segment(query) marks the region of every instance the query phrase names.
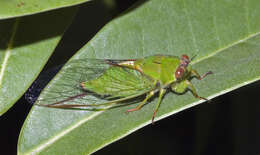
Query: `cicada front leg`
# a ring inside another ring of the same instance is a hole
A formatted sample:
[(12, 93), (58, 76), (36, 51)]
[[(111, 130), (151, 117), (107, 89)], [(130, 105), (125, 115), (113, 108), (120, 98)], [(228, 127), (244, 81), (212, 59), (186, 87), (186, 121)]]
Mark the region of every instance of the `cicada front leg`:
[(211, 71), (204, 73), (201, 77), (196, 70), (192, 69), (191, 72), (191, 76), (195, 76), (198, 80), (202, 80), (204, 78), (208, 75), (213, 74), (213, 72)]

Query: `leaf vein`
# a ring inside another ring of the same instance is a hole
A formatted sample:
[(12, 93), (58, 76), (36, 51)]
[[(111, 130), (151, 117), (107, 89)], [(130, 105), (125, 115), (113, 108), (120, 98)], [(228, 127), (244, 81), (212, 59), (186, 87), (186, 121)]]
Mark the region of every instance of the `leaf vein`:
[(248, 34), (250, 33), (250, 27), (249, 23), (250, 25), (249, 20), (249, 13), (248, 0), (245, 0), (245, 5), (244, 3), (245, 9), (245, 14), (246, 22), (247, 26)]
[(11, 50), (13, 46), (14, 39), (17, 29), (19, 21), (19, 17), (18, 20), (17, 18), (14, 24), (11, 36), (7, 46), (7, 49), (6, 49), (4, 58), (1, 69), (0, 74), (0, 88), (3, 82), (4, 74), (8, 64), (8, 61), (11, 55)]
[(189, 18), (189, 14), (187, 10), (185, 0), (183, 1), (184, 7), (185, 15), (187, 19), (189, 28), (191, 33), (192, 40), (196, 51), (199, 51), (197, 43), (196, 38), (193, 31), (193, 28), (190, 17)]
[(218, 31), (217, 26), (216, 18), (217, 18), (216, 14), (216, 10), (215, 1), (212, 2), (213, 6), (214, 13), (213, 16), (213, 22), (215, 30), (216, 35), (216, 39), (218, 43), (218, 47), (220, 48), (221, 44), (221, 42)]
[(260, 32), (256, 32), (258, 33), (254, 33), (245, 37), (245, 38), (238, 40), (232, 43), (227, 45), (227, 46), (220, 48), (214, 51), (210, 54), (206, 56), (205, 56), (193, 61), (192, 63), (191, 61), (191, 65), (194, 64), (195, 64), (199, 62), (209, 58), (223, 51), (236, 45), (242, 42), (246, 42), (245, 41), (250, 39), (258, 35), (260, 35)]

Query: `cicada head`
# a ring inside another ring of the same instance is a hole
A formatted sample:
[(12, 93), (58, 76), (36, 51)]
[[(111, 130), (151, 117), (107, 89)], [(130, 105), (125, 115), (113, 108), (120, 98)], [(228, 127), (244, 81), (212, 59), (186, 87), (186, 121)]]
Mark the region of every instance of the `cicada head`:
[(190, 65), (189, 67), (190, 60), (188, 56), (184, 54), (185, 55), (182, 55), (180, 59), (180, 63), (178, 67), (175, 72), (175, 76), (177, 80), (181, 80), (185, 78), (189, 73), (191, 69)]

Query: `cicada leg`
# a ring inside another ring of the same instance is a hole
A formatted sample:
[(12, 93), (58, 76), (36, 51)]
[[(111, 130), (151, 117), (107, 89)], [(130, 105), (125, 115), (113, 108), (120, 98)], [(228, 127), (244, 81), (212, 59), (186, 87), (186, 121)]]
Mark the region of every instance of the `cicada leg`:
[(191, 72), (191, 74), (197, 78), (197, 79), (201, 80), (205, 77), (210, 74), (213, 74), (213, 72), (211, 71), (205, 73), (201, 76), (199, 75), (197, 71), (192, 69)]
[(152, 123), (154, 123), (154, 119), (158, 110), (161, 103), (163, 97), (166, 91), (165, 89), (161, 89), (160, 92), (158, 102), (154, 111), (152, 119)]
[(135, 108), (127, 110), (126, 113), (134, 111), (140, 110), (142, 107), (147, 101), (147, 100), (153, 96), (155, 92), (153, 91), (152, 91), (148, 93), (146, 97), (142, 102), (143, 103), (141, 103)]
[(192, 83), (188, 80), (185, 81), (188, 86), (190, 89), (194, 97), (208, 101), (209, 100), (205, 98), (198, 95), (195, 88)]

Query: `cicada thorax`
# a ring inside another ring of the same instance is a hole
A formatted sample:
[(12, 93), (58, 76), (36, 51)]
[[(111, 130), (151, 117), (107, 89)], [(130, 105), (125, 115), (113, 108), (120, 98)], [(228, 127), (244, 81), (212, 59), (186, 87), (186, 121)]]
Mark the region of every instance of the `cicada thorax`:
[(156, 56), (152, 56), (140, 59), (132, 60), (121, 62), (117, 65), (120, 65), (129, 68), (134, 69), (154, 80), (162, 84), (163, 85), (170, 83), (175, 80), (176, 80), (175, 74), (176, 70), (180, 64), (180, 58), (175, 56), (171, 56), (155, 55)]

